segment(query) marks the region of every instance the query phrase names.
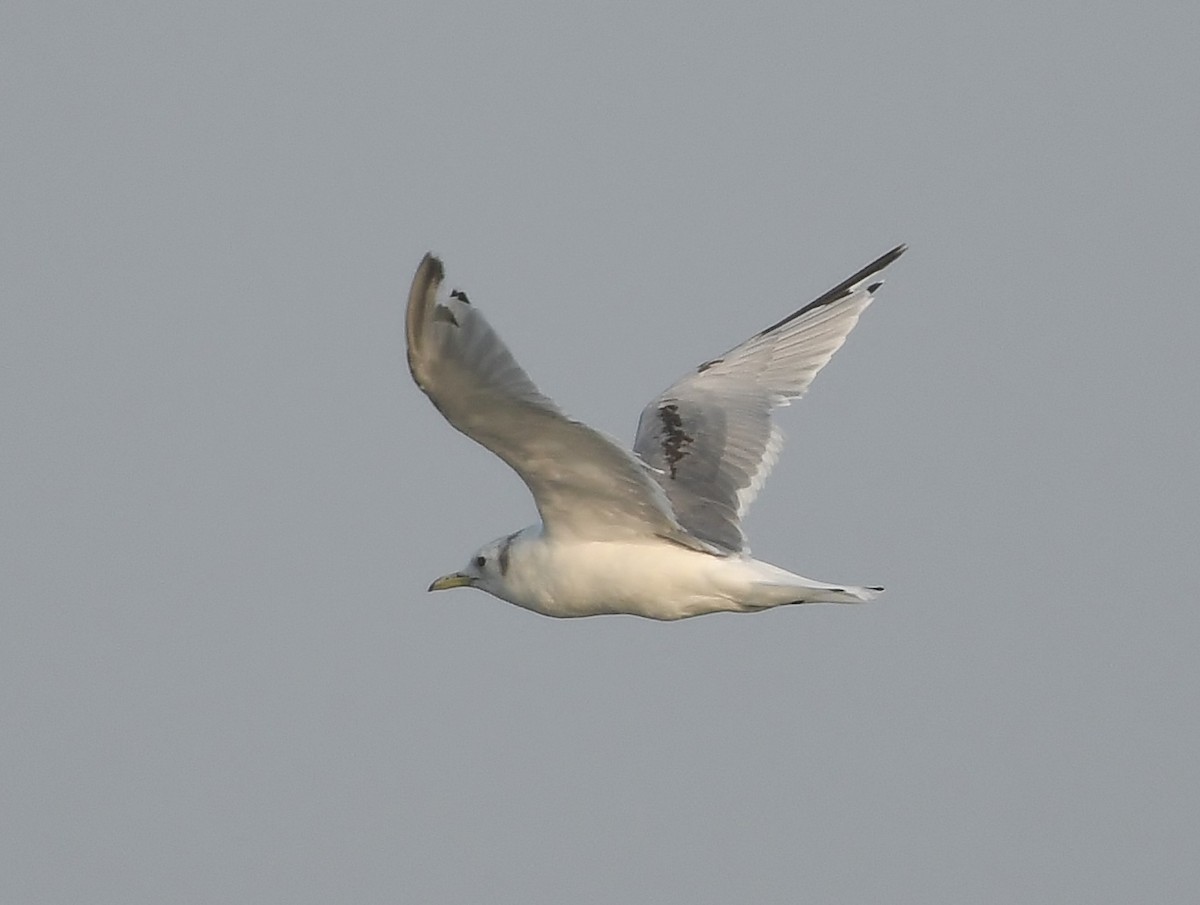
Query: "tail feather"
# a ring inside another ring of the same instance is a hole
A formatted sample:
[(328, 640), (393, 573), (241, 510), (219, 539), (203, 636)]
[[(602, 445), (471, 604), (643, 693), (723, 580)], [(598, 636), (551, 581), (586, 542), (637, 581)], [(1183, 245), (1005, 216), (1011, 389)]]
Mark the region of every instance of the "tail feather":
[(803, 583), (793, 582), (786, 585), (763, 583), (759, 586), (765, 596), (770, 596), (778, 604), (825, 603), (861, 603), (873, 600), (885, 589), (881, 587), (870, 587), (843, 585), (831, 585), (807, 581)]

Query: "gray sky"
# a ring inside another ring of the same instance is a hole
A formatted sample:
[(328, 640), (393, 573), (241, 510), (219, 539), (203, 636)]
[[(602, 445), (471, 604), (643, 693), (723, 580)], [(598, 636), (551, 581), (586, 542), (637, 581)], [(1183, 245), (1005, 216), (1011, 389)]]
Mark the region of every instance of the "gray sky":
[[(0, 532), (0, 901), (49, 902), (1183, 902), (1200, 886), (1197, 554), (1200, 312), (1190, 265), (1200, 244), (1199, 7), (1194, 3), (645, 4), (642, 8), (436, 2), (392, 4), (7, 3), (0, 32), (0, 367)], [(525, 488), (501, 463), (451, 430), (410, 382), (402, 353), (402, 300), (420, 255), (434, 249), (543, 388), (573, 414), (628, 441), (642, 405), (686, 369), (780, 318), (902, 240), (912, 246), (843, 350), (781, 422), (791, 441), (748, 522), (756, 555), (815, 578), (889, 587), (871, 606), (793, 608), (665, 625), (624, 617), (555, 622), (470, 591), (426, 595), (427, 582), (535, 515)]]

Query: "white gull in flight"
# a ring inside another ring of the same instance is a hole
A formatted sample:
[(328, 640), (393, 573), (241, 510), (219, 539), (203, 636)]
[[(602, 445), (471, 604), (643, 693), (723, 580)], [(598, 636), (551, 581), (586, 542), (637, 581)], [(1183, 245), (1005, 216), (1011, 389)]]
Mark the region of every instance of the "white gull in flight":
[(488, 543), (473, 555), (464, 568), (433, 581), (430, 591), (473, 586), (522, 607), (556, 618), (622, 613), (669, 621), (718, 611), (753, 612), (785, 604), (820, 602), (863, 602), (883, 589), (813, 581), (751, 557), (740, 523), (778, 456), (783, 438), (770, 413), (801, 395), (849, 334), (882, 282), (872, 279), (906, 250), (902, 244), (805, 306), (718, 357), (704, 362), (648, 404), (641, 415), (632, 452), (603, 434), (567, 416), (537, 388), (463, 291), (444, 292), (442, 262), (426, 254), (413, 279), (406, 314), (407, 356), (413, 378), (451, 425), (501, 458), (518, 473), (534, 497), (541, 522)]

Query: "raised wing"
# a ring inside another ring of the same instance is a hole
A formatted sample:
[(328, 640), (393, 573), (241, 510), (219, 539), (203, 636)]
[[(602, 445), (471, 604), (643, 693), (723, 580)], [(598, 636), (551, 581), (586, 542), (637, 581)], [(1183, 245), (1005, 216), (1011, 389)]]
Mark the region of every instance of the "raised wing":
[(841, 346), (881, 283), (869, 281), (907, 249), (901, 244), (804, 307), (679, 380), (642, 411), (633, 450), (656, 471), (655, 476), (669, 498), (676, 518), (690, 534), (730, 552), (744, 551), (746, 545), (740, 522), (775, 462), (782, 445), (782, 434), (772, 420), (771, 410), (802, 395), (815, 376)]
[(450, 424), (497, 455), (517, 472), (532, 492), (546, 532), (595, 539), (658, 535), (705, 550), (706, 546), (686, 535), (673, 516), (665, 494), (644, 464), (604, 435), (566, 416), (549, 398), (539, 392), (492, 328), (462, 292), (442, 293), (443, 263), (427, 254), (416, 272), (409, 295), (406, 318), (408, 364), (414, 379)]

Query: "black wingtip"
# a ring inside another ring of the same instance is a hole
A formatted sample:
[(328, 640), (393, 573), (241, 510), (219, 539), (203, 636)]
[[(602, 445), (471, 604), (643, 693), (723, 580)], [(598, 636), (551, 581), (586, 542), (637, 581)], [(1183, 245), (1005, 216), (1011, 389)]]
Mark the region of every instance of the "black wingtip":
[(424, 256), (418, 269), (418, 273), (425, 270), (428, 270), (430, 278), (435, 281), (439, 282), (444, 279), (444, 267), (442, 261), (433, 252), (428, 252)]
[(887, 267), (908, 250), (907, 244), (901, 243), (846, 280), (845, 284), (852, 285)]
[[(907, 244), (900, 244), (800, 309), (761, 331), (758, 335), (763, 336), (784, 326), (798, 317), (812, 310), (828, 305), (845, 297), (857, 286), (892, 263), (907, 250)], [(873, 292), (883, 284), (881, 280), (867, 287), (868, 292)]]

